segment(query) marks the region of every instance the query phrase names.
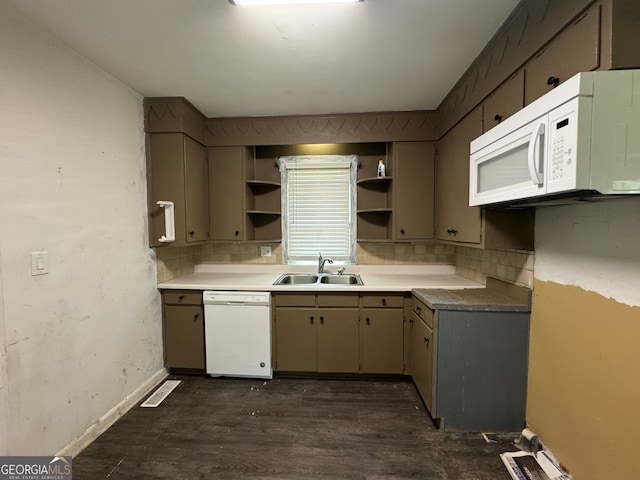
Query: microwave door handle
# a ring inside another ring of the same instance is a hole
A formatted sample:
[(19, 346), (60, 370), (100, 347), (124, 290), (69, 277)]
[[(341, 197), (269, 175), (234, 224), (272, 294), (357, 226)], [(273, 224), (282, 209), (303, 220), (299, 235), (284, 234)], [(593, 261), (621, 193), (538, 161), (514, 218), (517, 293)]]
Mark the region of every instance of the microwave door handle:
[(528, 167), (530, 178), (535, 185), (541, 185), (543, 182), (543, 175), (536, 166), (536, 153), (539, 142), (545, 133), (545, 123), (540, 123), (538, 125), (533, 133), (529, 143), (528, 154)]

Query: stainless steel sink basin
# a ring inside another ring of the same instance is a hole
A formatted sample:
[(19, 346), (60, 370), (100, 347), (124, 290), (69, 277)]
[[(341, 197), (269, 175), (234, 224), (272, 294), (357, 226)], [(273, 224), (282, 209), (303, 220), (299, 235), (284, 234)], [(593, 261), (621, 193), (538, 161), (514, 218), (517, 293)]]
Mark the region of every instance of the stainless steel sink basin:
[(320, 274), (288, 273), (280, 276), (274, 283), (274, 285), (357, 285), (363, 285), (361, 277), (355, 274), (345, 274), (341, 275), (337, 274)]
[(341, 285), (363, 285), (361, 278), (355, 274), (351, 274), (335, 275), (331, 274), (329, 275), (325, 275), (320, 277), (320, 282), (324, 284)]
[(318, 276), (310, 274), (283, 274), (274, 283), (274, 285), (285, 285), (289, 284), (294, 285), (314, 284), (318, 282)]

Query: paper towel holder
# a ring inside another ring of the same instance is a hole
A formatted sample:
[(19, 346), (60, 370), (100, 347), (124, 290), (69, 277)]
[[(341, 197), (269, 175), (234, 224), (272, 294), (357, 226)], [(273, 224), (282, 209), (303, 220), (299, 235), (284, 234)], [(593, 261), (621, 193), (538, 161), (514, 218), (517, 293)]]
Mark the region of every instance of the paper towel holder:
[(164, 208), (165, 218), (165, 234), (160, 237), (158, 241), (162, 243), (169, 243), (175, 241), (175, 227), (174, 206), (174, 202), (170, 201), (157, 201), (157, 205)]

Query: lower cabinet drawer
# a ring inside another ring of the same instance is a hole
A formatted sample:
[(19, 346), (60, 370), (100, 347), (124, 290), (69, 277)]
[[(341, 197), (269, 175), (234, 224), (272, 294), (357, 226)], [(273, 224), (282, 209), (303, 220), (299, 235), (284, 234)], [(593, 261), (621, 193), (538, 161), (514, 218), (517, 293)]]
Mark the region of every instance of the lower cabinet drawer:
[(315, 307), (316, 295), (313, 293), (278, 293), (274, 295), (274, 303), (276, 307), (284, 306), (285, 307)]
[(362, 297), (362, 306), (366, 308), (403, 308), (404, 302), (404, 296), (399, 294), (364, 294)]
[(182, 290), (164, 290), (162, 295), (164, 304), (187, 305), (201, 305), (203, 302), (203, 292), (190, 290), (186, 291)]
[(434, 328), (434, 311), (421, 301), (414, 297), (413, 300), (413, 312), (422, 320), (432, 329)]

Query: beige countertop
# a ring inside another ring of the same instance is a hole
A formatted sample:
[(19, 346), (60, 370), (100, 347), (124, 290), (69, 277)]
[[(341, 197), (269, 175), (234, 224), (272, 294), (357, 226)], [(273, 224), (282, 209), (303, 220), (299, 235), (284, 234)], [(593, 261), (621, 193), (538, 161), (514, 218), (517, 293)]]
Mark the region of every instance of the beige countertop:
[[(180, 277), (158, 284), (159, 289), (259, 291), (313, 291), (317, 292), (358, 291), (410, 292), (415, 288), (432, 289), (457, 289), (484, 288), (482, 284), (455, 274), (455, 267), (448, 265), (353, 265), (346, 268), (345, 274), (355, 273), (360, 275), (364, 285), (272, 285), (282, 273), (314, 273), (314, 266), (258, 265), (231, 265), (203, 264), (196, 266), (193, 274)], [(338, 268), (332, 265), (324, 270), (328, 273), (334, 273)]]

